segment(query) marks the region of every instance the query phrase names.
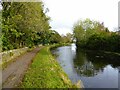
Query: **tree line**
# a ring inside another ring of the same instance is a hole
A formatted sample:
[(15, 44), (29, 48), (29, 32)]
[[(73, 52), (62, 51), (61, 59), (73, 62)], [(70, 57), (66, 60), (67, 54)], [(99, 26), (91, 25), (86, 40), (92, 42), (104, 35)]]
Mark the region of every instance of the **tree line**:
[(49, 23), (50, 21), (50, 17), (45, 14), (50, 10), (44, 8), (44, 5), (42, 1), (40, 2), (2, 2), (2, 10), (0, 10), (0, 13), (2, 13), (2, 18), (1, 16), (2, 22), (2, 34), (0, 39), (2, 40), (2, 49), (3, 51), (8, 50), (20, 48), (25, 47), (32, 47), (36, 45), (43, 44), (43, 45), (48, 44), (59, 43), (63, 43), (70, 42), (71, 39), (66, 36), (63, 36), (59, 35), (59, 33), (54, 30), (51, 30), (51, 27)]
[(84, 19), (86, 20), (81, 20), (76, 23), (75, 24), (73, 28), (74, 38), (75, 38), (77, 47), (88, 49), (93, 50), (103, 50), (107, 51), (120, 52), (120, 34), (117, 30), (117, 32), (108, 31), (110, 30), (104, 26), (104, 23), (99, 23), (101, 22), (91, 20), (89, 19)]

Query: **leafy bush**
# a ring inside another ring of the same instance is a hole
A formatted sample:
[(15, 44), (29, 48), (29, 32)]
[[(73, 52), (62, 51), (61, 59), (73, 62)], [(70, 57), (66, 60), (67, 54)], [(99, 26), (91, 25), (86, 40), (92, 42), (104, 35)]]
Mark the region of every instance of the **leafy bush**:
[(84, 20), (86, 21), (81, 21), (76, 24), (75, 23), (74, 30), (74, 36), (76, 39), (76, 43), (77, 47), (86, 48), (84, 49), (100, 50), (104, 50), (109, 51), (120, 52), (120, 35), (118, 33), (112, 32), (109, 31), (108, 28), (104, 27), (103, 23), (101, 24), (98, 22), (89, 20), (89, 19)]

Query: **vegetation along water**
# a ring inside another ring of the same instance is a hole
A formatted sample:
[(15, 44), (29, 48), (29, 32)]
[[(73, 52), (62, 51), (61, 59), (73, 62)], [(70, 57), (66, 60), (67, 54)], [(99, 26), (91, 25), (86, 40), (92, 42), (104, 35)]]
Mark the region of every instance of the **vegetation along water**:
[(77, 81), (80, 80), (82, 81), (85, 88), (118, 88), (118, 78), (120, 63), (119, 64), (120, 59), (120, 55), (115, 54), (111, 53), (107, 53), (90, 50), (84, 50), (76, 48), (75, 44), (71, 44), (73, 45), (59, 47), (53, 50), (52, 49), (52, 53), (57, 55), (57, 59), (59, 63), (63, 68), (64, 70), (67, 74), (73, 83), (79, 82)]
[[(35, 87), (36, 88), (64, 88), (77, 87), (74, 85), (72, 85), (71, 80), (75, 85), (80, 79), (82, 81), (85, 88), (117, 88), (118, 86), (118, 76), (119, 72), (118, 68), (120, 68), (120, 30), (115, 31), (111, 31), (106, 27), (105, 27), (103, 22), (95, 21), (97, 20), (92, 20), (88, 18), (79, 20), (72, 26), (71, 25), (73, 33), (68, 33), (65, 35), (61, 35), (56, 31), (58, 30), (53, 30), (52, 26), (50, 25), (51, 17), (48, 16), (49, 9), (45, 7), (43, 2), (42, 1), (38, 2), (16, 2), (10, 1), (12, 2), (1, 2), (0, 11), (1, 28), (2, 30), (0, 33), (0, 52), (9, 51), (14, 51), (14, 49), (19, 49), (27, 47), (28, 48), (32, 50), (33, 47), (43, 46), (45, 48), (42, 48), (31, 63), (29, 68), (26, 72), (26, 74), (23, 80), (21, 87), (27, 88), (31, 87), (31, 88)], [(56, 55), (57, 60), (53, 58), (49, 50), (51, 47), (51, 52)], [(64, 70), (63, 71), (59, 65), (60, 64)], [(63, 26), (58, 24), (55, 26)], [(70, 46), (71, 43), (75, 43), (71, 45)], [(65, 75), (64, 71), (67, 73)], [(62, 12), (63, 16), (65, 15)], [(77, 83), (79, 84), (78, 86), (82, 84)], [(70, 77), (71, 81), (69, 80)], [(64, 46), (67, 45), (69, 46)]]

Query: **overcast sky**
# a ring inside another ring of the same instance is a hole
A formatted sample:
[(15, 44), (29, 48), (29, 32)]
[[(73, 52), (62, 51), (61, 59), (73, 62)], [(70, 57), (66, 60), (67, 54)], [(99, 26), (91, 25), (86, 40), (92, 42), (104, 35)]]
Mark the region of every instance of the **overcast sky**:
[(109, 30), (113, 30), (114, 28), (118, 26), (118, 1), (120, 1), (120, 0), (43, 0), (43, 1), (45, 5), (45, 7), (49, 8), (48, 16), (52, 17), (51, 18), (50, 24), (52, 28), (52, 29), (57, 31), (61, 34), (65, 34), (69, 32), (72, 32), (72, 28), (74, 23), (81, 19), (90, 18), (92, 20), (96, 20), (102, 22), (104, 22), (105, 26), (109, 28)]

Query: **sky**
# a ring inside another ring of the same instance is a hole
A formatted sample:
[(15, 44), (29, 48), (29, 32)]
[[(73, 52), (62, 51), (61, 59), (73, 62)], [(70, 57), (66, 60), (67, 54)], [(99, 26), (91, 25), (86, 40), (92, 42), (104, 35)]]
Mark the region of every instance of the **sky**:
[(52, 30), (55, 30), (61, 34), (61, 35), (64, 34), (64, 35), (69, 32), (72, 33), (73, 29), (72, 28), (74, 24), (75, 23), (79, 20), (83, 20), (87, 18), (91, 18), (89, 19), (94, 20), (101, 22), (104, 22), (105, 27), (108, 27), (110, 31), (114, 30), (114, 28), (118, 27), (118, 3), (120, 0), (41, 0), (44, 2), (45, 8), (48, 8), (49, 10), (50, 11), (46, 14), (51, 17), (50, 24), (52, 28)]

